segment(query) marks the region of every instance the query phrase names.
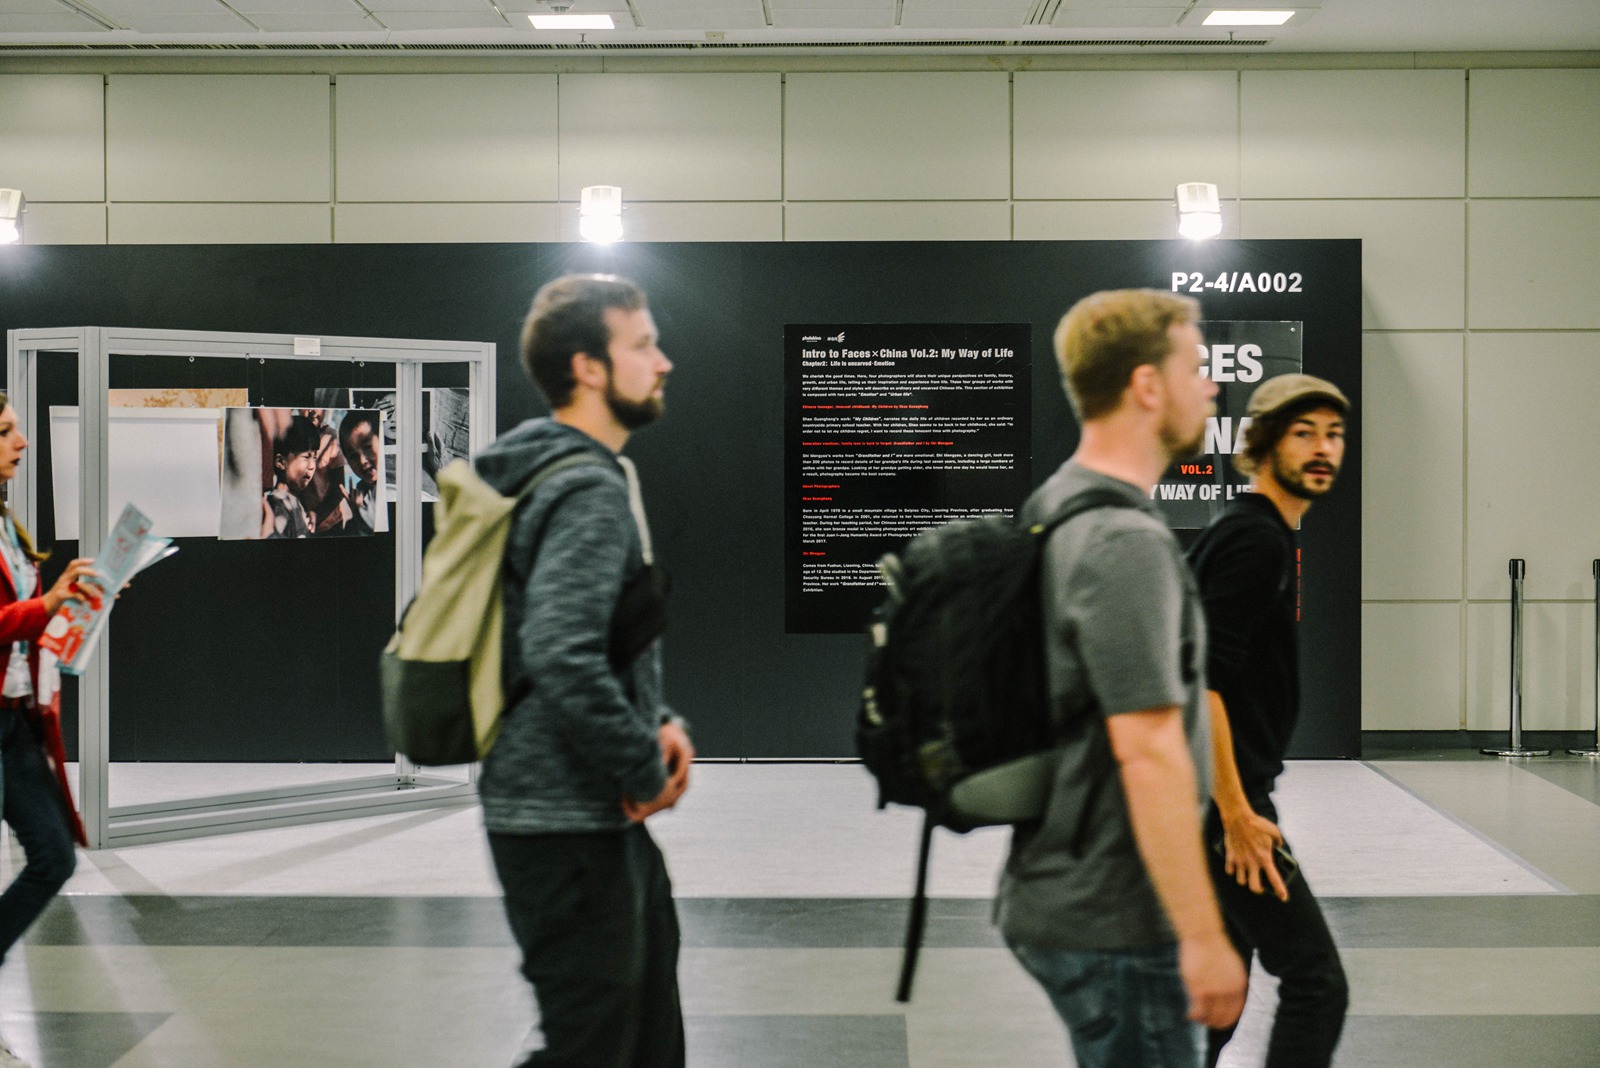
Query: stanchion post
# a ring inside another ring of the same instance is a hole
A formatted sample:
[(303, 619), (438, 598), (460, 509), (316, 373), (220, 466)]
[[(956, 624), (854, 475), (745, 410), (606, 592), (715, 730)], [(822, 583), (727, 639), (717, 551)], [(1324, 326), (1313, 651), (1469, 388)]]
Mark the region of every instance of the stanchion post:
[(1594, 638), (1594, 652), (1596, 735), (1595, 745), (1587, 748), (1574, 748), (1567, 750), (1571, 755), (1593, 758), (1600, 758), (1600, 558), (1592, 561), (1592, 573), (1595, 583), (1594, 614), (1595, 627)]
[(1511, 583), (1510, 700), (1510, 745), (1506, 748), (1485, 748), (1480, 751), (1486, 755), (1515, 758), (1548, 756), (1551, 751), (1526, 748), (1522, 745), (1522, 686), (1523, 640), (1522, 616), (1523, 612), (1523, 584), (1526, 568), (1524, 559), (1513, 559), (1508, 562)]

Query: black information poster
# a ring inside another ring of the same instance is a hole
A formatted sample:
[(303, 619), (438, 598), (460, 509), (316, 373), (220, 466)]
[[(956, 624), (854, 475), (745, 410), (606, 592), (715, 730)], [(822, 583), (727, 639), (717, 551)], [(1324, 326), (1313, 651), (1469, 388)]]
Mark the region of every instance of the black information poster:
[(928, 528), (955, 519), (1014, 512), (1031, 489), (1031, 324), (827, 324), (785, 326), (785, 484), (786, 630), (790, 633), (845, 633), (860, 630), (885, 593), (876, 565), (879, 558)]
[(1174, 465), (1155, 486), (1153, 497), (1174, 530), (1203, 528), (1250, 480), (1232, 467), (1233, 454), (1242, 450), (1244, 431), (1250, 421), (1245, 414), (1250, 395), (1265, 379), (1302, 370), (1303, 323), (1287, 321), (1207, 321), (1199, 324), (1204, 340), (1204, 373), (1219, 385), (1215, 415), (1208, 419), (1201, 455)]

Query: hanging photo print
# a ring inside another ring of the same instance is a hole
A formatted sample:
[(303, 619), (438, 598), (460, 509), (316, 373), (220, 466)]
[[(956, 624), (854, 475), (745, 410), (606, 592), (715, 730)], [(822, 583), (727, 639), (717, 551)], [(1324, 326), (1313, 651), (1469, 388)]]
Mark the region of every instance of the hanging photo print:
[[(453, 459), (466, 457), (469, 452), (469, 426), (468, 389), (455, 387), (427, 387), (422, 390), (423, 439), (421, 445), (421, 501), (437, 502), (436, 472)], [(385, 420), (383, 446), (388, 492), (393, 495), (396, 485), (397, 425), (392, 416), (395, 405), (395, 391), (388, 387), (356, 387), (347, 389), (320, 388), (314, 393), (319, 403), (332, 403), (347, 393), (349, 404), (380, 410), (391, 417)]]
[(224, 410), (220, 537), (225, 540), (246, 540), (368, 535), (388, 530), (383, 450), (384, 413), (376, 410), (329, 408), (229, 408)]

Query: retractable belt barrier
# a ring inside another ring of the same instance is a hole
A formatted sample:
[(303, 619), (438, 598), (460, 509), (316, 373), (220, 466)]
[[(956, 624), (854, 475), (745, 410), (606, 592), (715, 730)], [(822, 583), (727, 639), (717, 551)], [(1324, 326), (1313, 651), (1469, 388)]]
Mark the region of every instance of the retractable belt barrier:
[(1526, 570), (1525, 560), (1512, 558), (1508, 563), (1511, 581), (1510, 698), (1510, 745), (1506, 748), (1484, 748), (1479, 751), (1485, 755), (1513, 758), (1548, 756), (1551, 750), (1526, 748), (1522, 744), (1523, 586)]
[(1600, 759), (1600, 558), (1592, 562), (1592, 572), (1595, 582), (1594, 615), (1595, 626), (1594, 647), (1594, 665), (1596, 732), (1595, 745), (1585, 748), (1572, 748), (1567, 751), (1573, 755)]

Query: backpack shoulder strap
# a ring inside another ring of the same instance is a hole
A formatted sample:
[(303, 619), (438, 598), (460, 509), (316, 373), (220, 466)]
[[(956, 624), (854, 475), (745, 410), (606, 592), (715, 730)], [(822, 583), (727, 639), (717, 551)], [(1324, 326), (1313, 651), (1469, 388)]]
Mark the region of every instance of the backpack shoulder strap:
[(1079, 515), (1089, 511), (1105, 507), (1136, 508), (1125, 495), (1109, 488), (1093, 487), (1079, 492), (1069, 497), (1047, 518), (1030, 526), (1030, 532), (1046, 536), (1060, 526)]
[(531, 496), (538, 486), (560, 472), (577, 467), (590, 465), (603, 466), (606, 461), (586, 449), (567, 454), (536, 469), (520, 488), (515, 495), (519, 503)]

